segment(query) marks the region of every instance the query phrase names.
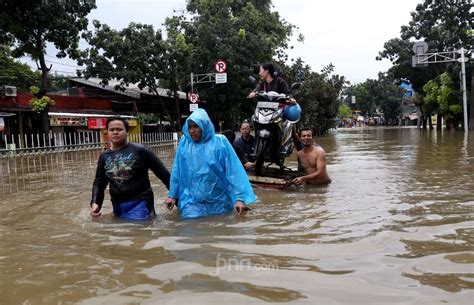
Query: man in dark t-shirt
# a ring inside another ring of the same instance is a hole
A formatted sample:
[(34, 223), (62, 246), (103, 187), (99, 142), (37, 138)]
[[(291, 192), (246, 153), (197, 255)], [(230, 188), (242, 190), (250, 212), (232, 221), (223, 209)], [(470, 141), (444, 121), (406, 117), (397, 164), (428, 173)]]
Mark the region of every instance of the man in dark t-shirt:
[(96, 174), (93, 185), (91, 204), (91, 215), (95, 217), (102, 215), (100, 211), (103, 203), (105, 189), (109, 184), (109, 190), (113, 207), (113, 211), (116, 216), (126, 219), (137, 220), (143, 220), (148, 219), (150, 215), (154, 217), (154, 198), (148, 174), (148, 168), (157, 176), (169, 190), (170, 174), (158, 157), (143, 145), (127, 142), (128, 122), (121, 118), (112, 118), (108, 120), (106, 125), (112, 146), (101, 154), (99, 158)]
[(240, 127), (241, 137), (235, 140), (234, 144), (245, 156), (246, 161), (247, 162), (243, 163), (246, 170), (250, 170), (254, 167), (254, 163), (250, 161), (254, 160), (255, 148), (255, 141), (254, 137), (250, 134), (250, 123), (246, 122), (243, 122)]
[(243, 151), (239, 147), (235, 145), (235, 133), (234, 131), (230, 129), (227, 129), (221, 132), (225, 136), (232, 146), (243, 166), (244, 165), (249, 161), (247, 157)]

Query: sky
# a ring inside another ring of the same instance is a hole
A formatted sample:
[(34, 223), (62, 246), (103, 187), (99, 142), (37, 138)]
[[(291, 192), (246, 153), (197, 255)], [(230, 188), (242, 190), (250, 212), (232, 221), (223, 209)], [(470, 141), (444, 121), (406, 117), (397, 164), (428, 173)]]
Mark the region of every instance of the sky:
[[(336, 1), (320, 0), (273, 0), (274, 10), (279, 12), (280, 17), (300, 28), (290, 43), (295, 47), (287, 52), (291, 58), (301, 57), (304, 62), (311, 66), (312, 70), (318, 72), (325, 66), (331, 63), (335, 66), (335, 73), (343, 75), (353, 84), (362, 82), (369, 78), (376, 79), (379, 72), (388, 70), (392, 64), (388, 60), (376, 61), (375, 57), (382, 51), (384, 42), (400, 36), (400, 29), (402, 25), (407, 25), (411, 19), (410, 12), (415, 10), (416, 6), (422, 0), (340, 0)], [(122, 29), (132, 22), (151, 24), (161, 29), (166, 17), (173, 15), (173, 10), (185, 10), (186, 0), (96, 0), (97, 8), (88, 15), (91, 27), (92, 20), (96, 19), (116, 29)], [(68, 60), (60, 60), (54, 57), (56, 53), (53, 46), (49, 46), (46, 59), (53, 65), (53, 69), (59, 73), (71, 72), (75, 70), (75, 62)], [(296, 38), (299, 33), (303, 34), (305, 38), (303, 43), (297, 42)], [(196, 73), (205, 73), (209, 71), (196, 71)], [(81, 47), (86, 48), (83, 43)]]

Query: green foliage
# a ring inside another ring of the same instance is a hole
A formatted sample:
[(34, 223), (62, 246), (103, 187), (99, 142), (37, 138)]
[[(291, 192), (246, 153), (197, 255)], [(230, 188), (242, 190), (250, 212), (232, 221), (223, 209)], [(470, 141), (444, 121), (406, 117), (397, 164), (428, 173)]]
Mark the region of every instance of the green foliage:
[(300, 122), (304, 127), (311, 128), (315, 134), (324, 134), (330, 129), (336, 127), (336, 119), (341, 103), (340, 95), (344, 87), (347, 83), (343, 76), (333, 74), (334, 66), (330, 64), (324, 68), (322, 72), (318, 73), (311, 71), (311, 68), (298, 58), (291, 67), (280, 64), (280, 69), (283, 73), (283, 76), (290, 82), (302, 82), (302, 87), (294, 92), (294, 95), (302, 109), (302, 116)]
[(155, 123), (159, 122), (159, 116), (155, 115), (157, 114), (149, 113), (151, 114), (145, 113), (139, 113), (137, 117), (137, 119), (140, 124), (144, 124)]
[(53, 43), (55, 47), (59, 50), (58, 57), (64, 57), (68, 55), (72, 58), (76, 58), (80, 55), (79, 46), (79, 35), (81, 31), (87, 28), (88, 22), (86, 18), (87, 14), (95, 7), (95, 1), (75, 1), (53, 0), (44, 1), (28, 0), (19, 1), (15, 0), (0, 0), (0, 44), (14, 45), (12, 55), (15, 57), (29, 56), (34, 60), (39, 61), (39, 67), (42, 72), (42, 89), (47, 90), (47, 75), (50, 69), (46, 64), (44, 57), (47, 43)]
[(283, 60), (287, 59), (285, 51), (288, 47), (288, 40), (295, 27), (281, 19), (278, 13), (271, 11), (271, 1), (267, 0), (242, 1), (228, 0), (189, 0), (186, 12), (181, 16), (175, 16), (169, 19), (167, 23), (173, 23), (185, 36), (188, 43), (193, 45), (194, 49), (191, 58), (191, 71), (197, 74), (214, 72), (214, 62), (218, 59), (223, 59), (228, 63), (227, 76), (228, 82), (224, 84), (203, 84), (195, 86), (203, 100), (207, 101), (207, 108), (213, 119), (218, 120), (236, 121), (245, 118), (249, 118), (253, 110), (254, 104), (245, 98), (251, 88), (248, 77), (254, 74), (257, 66), (262, 63), (271, 61), (274, 55)]
[(346, 118), (349, 118), (351, 115), (351, 110), (349, 106), (345, 104), (341, 104), (339, 107), (338, 114), (338, 118), (342, 119)]
[(411, 13), (412, 19), (407, 26), (401, 26), (401, 38), (406, 41), (412, 38), (418, 39), (423, 39), (428, 42), (431, 49), (439, 51), (449, 51), (453, 48), (468, 47), (471, 39), (468, 31), (471, 27), (474, 14), (472, 10), (472, 1), (468, 0), (450, 1), (425, 0), (423, 3), (417, 5), (415, 11)]
[(155, 31), (152, 25), (147, 25), (134, 23), (130, 23), (128, 27), (119, 31), (111, 28), (107, 25), (94, 20), (93, 24), (95, 28), (95, 33), (88, 32), (86, 38), (91, 47), (86, 50), (88, 56), (79, 60), (79, 65), (86, 65), (83, 75), (87, 78), (92, 77), (97, 77), (101, 78), (103, 84), (108, 84), (108, 80), (115, 79), (120, 81), (118, 88), (122, 89), (131, 84), (136, 84), (141, 89), (147, 88), (150, 93), (157, 93), (158, 86), (158, 80), (163, 77), (166, 64), (162, 59), (166, 51), (166, 45), (160, 30)]
[(375, 96), (373, 95), (376, 90), (376, 80), (367, 79), (364, 83), (361, 83), (354, 86), (353, 95), (357, 96), (356, 97), (356, 108), (361, 111), (365, 115), (374, 115), (376, 106), (375, 103)]
[(40, 89), (39, 88), (35, 86), (31, 86), (30, 89), (30, 93), (34, 95), (38, 94), (40, 91)]
[(168, 18), (165, 23), (167, 32), (166, 47), (166, 51), (163, 60), (165, 61), (166, 65), (161, 81), (164, 87), (170, 88), (173, 91), (176, 103), (177, 125), (179, 131), (180, 128), (180, 119), (181, 117), (179, 105), (178, 91), (182, 85), (189, 81), (189, 76), (192, 71), (191, 67), (195, 50), (193, 44), (188, 43), (179, 19)]
[(303, 88), (296, 93), (303, 109), (302, 122), (319, 133), (323, 133), (334, 126), (340, 103), (339, 97), (345, 82), (344, 76), (333, 75), (333, 66), (329, 65), (321, 74), (315, 73), (299, 59), (291, 68), (282, 63), (288, 59), (285, 51), (288, 47), (288, 40), (292, 33), (294, 26), (281, 19), (278, 13), (271, 11), (271, 1), (189, 0), (184, 15), (167, 18), (165, 22), (167, 37), (163, 39), (160, 30), (155, 31), (152, 26), (132, 23), (125, 29), (118, 31), (94, 20), (95, 31), (87, 33), (86, 38), (91, 47), (87, 51), (87, 56), (78, 62), (86, 66), (84, 77), (100, 77), (105, 85), (112, 78), (120, 81), (119, 89), (132, 83), (156, 93), (158, 85), (169, 88), (174, 92), (181, 88), (189, 89), (189, 76), (191, 72), (198, 74), (214, 72), (214, 63), (216, 59), (224, 59), (228, 65), (228, 82), (224, 84), (200, 84), (195, 87), (203, 100), (207, 102), (206, 107), (213, 120), (233, 122), (250, 117), (255, 107), (254, 103), (245, 98), (252, 87), (248, 80), (249, 75), (254, 75), (259, 64), (271, 61), (275, 55), (280, 61), (280, 70), (288, 72), (285, 77), (289, 82), (296, 80), (305, 82)]
[[(43, 96), (39, 98), (35, 96), (29, 101), (32, 111), (37, 112), (44, 112), (48, 107), (53, 105), (55, 104), (54, 100), (50, 98), (47, 96)], [(30, 89), (30, 93), (34, 95), (36, 95), (40, 92), (40, 88), (39, 88), (35, 86), (31, 86)]]
[[(178, 20), (167, 20), (168, 37), (165, 41), (160, 30), (155, 30), (152, 25), (130, 23), (128, 27), (121, 30), (115, 30), (106, 25), (94, 20), (95, 33), (88, 32), (86, 37), (91, 47), (87, 51), (88, 57), (79, 60), (79, 65), (85, 65), (84, 77), (100, 77), (103, 84), (107, 84), (109, 80), (114, 79), (121, 81), (116, 89), (123, 89), (131, 84), (135, 84), (141, 89), (147, 90), (159, 97), (159, 90), (161, 86), (170, 88), (176, 98), (180, 83), (184, 82), (190, 72), (190, 66), (192, 58), (193, 46), (187, 43), (184, 34), (180, 31)], [(166, 106), (161, 102), (162, 107), (166, 116), (172, 119)], [(176, 121), (179, 117), (179, 105), (177, 101), (176, 110)]]
[(460, 91), (456, 89), (456, 87), (448, 73), (444, 73), (435, 80), (431, 80), (422, 88), (425, 93), (425, 103), (434, 109), (438, 109), (439, 113), (448, 120), (459, 120), (462, 112), (462, 108), (460, 103), (461, 99), (461, 95)]
[(32, 85), (36, 83), (40, 76), (39, 72), (33, 72), (30, 67), (26, 64), (21, 63), (15, 60), (12, 55), (11, 48), (4, 46), (0, 46), (0, 85), (8, 85), (17, 87), (20, 90), (27, 90)]
[(375, 116), (377, 108), (382, 111), (386, 120), (393, 120), (399, 116), (401, 111), (400, 106), (402, 94), (402, 91), (393, 79), (385, 73), (379, 73), (377, 80), (368, 79), (364, 82), (351, 87), (345, 93), (350, 96), (356, 96), (356, 103), (355, 108), (362, 111), (363, 115)]
[[(384, 44), (384, 49), (377, 57), (378, 60), (385, 58), (390, 60), (394, 65), (389, 69), (389, 74), (393, 78), (399, 80), (405, 78), (409, 79), (416, 92), (421, 93), (425, 84), (445, 72), (448, 72), (453, 80), (458, 80), (460, 65), (457, 63), (444, 63), (430, 64), (426, 67), (418, 68), (412, 68), (413, 42), (423, 40), (427, 42), (429, 46), (428, 52), (438, 52), (451, 51), (456, 48), (464, 47), (466, 49), (470, 48), (472, 41), (471, 26), (474, 15), (472, 8), (472, 1), (467, 0), (453, 1), (446, 1), (424, 0), (423, 3), (417, 5), (416, 10), (411, 13), (412, 19), (409, 24), (401, 27), (401, 37), (392, 39), (388, 41)], [(438, 103), (425, 100), (425, 103), (420, 104), (424, 112), (430, 114), (439, 110)], [(469, 61), (466, 65), (467, 71), (471, 70)]]

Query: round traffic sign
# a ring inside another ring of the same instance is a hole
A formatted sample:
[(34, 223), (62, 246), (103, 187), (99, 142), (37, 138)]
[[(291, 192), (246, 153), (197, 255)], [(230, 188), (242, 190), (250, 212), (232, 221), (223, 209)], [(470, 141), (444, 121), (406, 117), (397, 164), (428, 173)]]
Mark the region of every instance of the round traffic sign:
[(199, 97), (198, 94), (194, 93), (190, 95), (190, 100), (193, 104), (194, 103), (198, 102)]
[(227, 68), (227, 64), (224, 60), (220, 59), (216, 61), (214, 66), (215, 70), (219, 73), (223, 73), (225, 72)]
[(427, 52), (428, 50), (428, 44), (424, 41), (417, 41), (419, 42), (415, 42), (413, 46), (413, 52), (418, 55), (421, 55)]

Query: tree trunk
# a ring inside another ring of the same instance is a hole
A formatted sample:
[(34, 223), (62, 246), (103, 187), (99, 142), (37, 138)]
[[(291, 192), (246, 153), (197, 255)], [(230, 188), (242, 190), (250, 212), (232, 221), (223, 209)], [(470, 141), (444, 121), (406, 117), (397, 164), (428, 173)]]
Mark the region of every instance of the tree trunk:
[(440, 130), (442, 129), (442, 118), (441, 114), (438, 113), (437, 116), (437, 128), (435, 129)]
[(31, 132), (34, 136), (31, 144), (37, 147), (42, 147), (46, 146), (48, 142), (49, 130), (49, 125), (50, 127), (48, 113), (49, 106), (43, 111), (39, 112), (35, 112), (32, 117), (32, 126), (33, 128)]
[[(44, 57), (42, 40), (37, 38), (37, 46), (40, 50), (39, 55), (39, 64), (38, 68), (40, 69), (42, 74), (41, 77), (41, 88), (40, 92), (36, 96), (38, 99), (42, 98), (46, 93), (48, 89), (48, 76), (51, 66), (48, 68), (45, 61), (45, 57)], [(40, 113), (41, 117), (39, 121), (39, 130), (41, 142), (43, 138), (42, 134), (45, 134), (45, 139), (49, 132), (50, 127), (48, 115), (49, 105), (45, 110)], [(44, 145), (46, 143), (41, 143)]]
[(425, 126), (424, 121), (424, 117), (423, 112), (421, 106), (418, 106), (417, 109), (417, 116), (418, 114), (417, 123), (417, 128), (419, 129), (422, 125), (423, 123), (423, 129)]
[(456, 129), (456, 124), (455, 124), (453, 119), (448, 119), (450, 120), (446, 120), (445, 125), (447, 130), (452, 130)]
[(423, 111), (423, 107), (421, 104), (420, 107), (421, 115), (423, 119), (423, 129), (426, 129), (426, 122), (428, 119), (428, 114)]
[(48, 114), (49, 108), (48, 106), (41, 114), (40, 132), (45, 135), (44, 138), (41, 135), (40, 142), (42, 142), (43, 146), (47, 146), (47, 139), (49, 135), (50, 123)]
[(400, 112), (399, 127), (403, 126), (402, 125), (403, 117), (403, 96), (400, 101)]
[(169, 113), (165, 105), (161, 96), (162, 95), (159, 95), (157, 88), (153, 88), (153, 90), (156, 95), (157, 96), (161, 106), (162, 106), (162, 109), (165, 114), (165, 116), (169, 118), (171, 125), (173, 129), (173, 131), (176, 131), (175, 128), (174, 124), (173, 119)]
[[(39, 63), (38, 67), (41, 71), (42, 75), (41, 76), (41, 90), (39, 94), (42, 95), (37, 98), (41, 98), (44, 94), (45, 95), (48, 89), (48, 75), (52, 65), (48, 68), (46, 64), (44, 55), (42, 51), (40, 51), (39, 54)], [(42, 49), (42, 45), (41, 43), (41, 47)]]

